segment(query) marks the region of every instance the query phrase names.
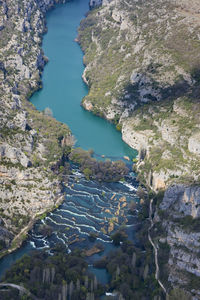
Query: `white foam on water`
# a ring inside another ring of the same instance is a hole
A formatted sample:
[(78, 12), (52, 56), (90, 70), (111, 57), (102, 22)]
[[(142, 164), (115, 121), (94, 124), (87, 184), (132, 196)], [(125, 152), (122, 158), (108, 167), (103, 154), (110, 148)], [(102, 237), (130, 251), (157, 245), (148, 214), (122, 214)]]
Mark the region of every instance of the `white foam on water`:
[[(60, 226), (66, 226), (66, 224), (60, 223), (57, 222), (49, 217), (46, 218), (48, 219), (53, 223)], [(71, 226), (69, 225), (68, 225), (69, 227)]]
[(105, 206), (105, 201), (102, 200), (99, 195), (98, 195), (93, 196), (98, 198), (98, 200), (96, 201), (103, 203)]
[(91, 193), (85, 191), (77, 190), (70, 188), (68, 188), (72, 191), (76, 193), (72, 194), (66, 195), (68, 197), (75, 196), (73, 197), (77, 196), (81, 196), (80, 197), (84, 195), (89, 195), (90, 197)]
[(49, 218), (51, 222), (57, 225), (62, 226), (69, 227), (76, 230), (80, 233), (83, 233), (79, 227), (77, 226), (75, 226), (68, 224), (59, 223), (54, 220), (52, 220), (52, 219), (48, 217), (48, 220)]
[[(87, 186), (87, 187), (88, 190), (90, 190), (90, 193), (97, 194), (94, 192), (95, 193), (91, 192), (94, 191), (92, 190), (100, 192), (101, 194), (102, 190), (103, 189), (100, 189), (93, 187), (88, 186), (87, 185), (87, 184), (88, 182), (84, 182), (86, 183), (85, 185), (81, 183), (77, 184), (79, 185), (80, 188), (80, 186), (84, 188), (86, 187)], [(84, 193), (88, 193), (87, 192), (83, 190)], [(82, 192), (82, 190), (80, 190), (78, 191)]]
[(81, 173), (77, 170), (78, 171), (74, 171), (73, 173), (74, 174), (69, 176), (74, 176), (72, 177), (77, 176), (84, 177), (82, 173)]
[(120, 181), (120, 183), (129, 188), (130, 191), (137, 191), (137, 187), (136, 189), (132, 184), (125, 182)]
[(29, 242), (32, 248), (36, 248), (35, 242), (31, 241)]
[[(55, 213), (54, 216), (56, 216), (62, 219), (62, 220), (66, 220), (68, 222), (73, 223), (71, 224), (75, 225), (75, 221), (68, 218), (64, 217), (61, 215)], [(64, 223), (59, 224), (61, 223), (56, 223), (55, 219), (54, 221), (55, 223), (59, 225), (63, 225), (67, 226), (70, 224), (66, 223), (68, 224)], [(52, 218), (51, 220), (53, 221)]]
[(40, 239), (43, 238), (43, 235), (38, 235), (32, 234), (32, 237), (36, 239)]
[(98, 230), (93, 226), (84, 224), (78, 224), (79, 227), (87, 227), (85, 228), (93, 229), (93, 231), (98, 232), (100, 231)]
[(88, 218), (85, 216), (91, 217), (89, 218), (94, 218), (96, 220), (103, 221), (103, 219), (101, 218), (96, 217), (87, 213), (85, 215), (83, 214), (79, 214), (68, 210), (62, 209), (57, 210), (60, 211), (67, 212), (68, 213), (79, 217), (83, 217)]
[[(70, 215), (79, 216), (77, 217), (82, 217), (86, 218), (86, 215), (82, 214), (80, 214), (73, 212), (69, 210), (60, 209), (57, 211), (61, 211), (69, 213)], [(56, 213), (56, 215), (57, 215), (57, 214)], [(60, 216), (60, 215), (59, 214), (59, 216)]]
[(47, 247), (46, 245), (42, 247), (37, 247), (37, 250), (42, 250), (43, 249), (50, 248), (49, 244)]
[(110, 241), (105, 240), (101, 238), (97, 237), (96, 239), (101, 241), (105, 243), (112, 243), (111, 239)]
[(137, 225), (141, 223), (138, 223), (134, 224), (126, 225), (127, 228), (135, 227)]
[[(75, 203), (71, 202), (67, 202), (69, 201), (63, 203), (64, 208), (65, 207), (70, 208), (70, 207), (74, 208), (78, 211), (85, 210), (85, 211), (89, 211), (89, 208), (85, 207), (84, 207), (80, 205), (80, 210)], [(72, 204), (73, 205), (68, 205), (68, 204)], [(57, 210), (59, 210), (58, 208)]]
[(63, 244), (66, 244), (65, 240), (58, 236), (57, 232), (55, 232), (55, 235), (58, 240), (62, 241)]
[(125, 226), (128, 227), (134, 227), (141, 224), (141, 222), (138, 222), (138, 223), (127, 225)]
[(65, 233), (62, 233), (68, 243), (68, 239), (69, 240)]

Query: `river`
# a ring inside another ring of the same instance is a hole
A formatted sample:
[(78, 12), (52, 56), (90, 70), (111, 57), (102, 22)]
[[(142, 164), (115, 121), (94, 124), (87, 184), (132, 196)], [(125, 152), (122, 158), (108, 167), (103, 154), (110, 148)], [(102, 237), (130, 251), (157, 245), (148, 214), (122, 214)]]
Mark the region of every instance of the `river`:
[[(97, 158), (103, 155), (113, 160), (127, 156), (133, 158), (138, 154), (122, 141), (120, 132), (116, 130), (114, 125), (84, 110), (80, 105), (82, 98), (87, 94), (88, 90), (81, 77), (84, 69), (83, 62), (83, 54), (79, 46), (74, 40), (77, 36), (77, 28), (84, 15), (88, 10), (88, 0), (75, 0), (59, 6), (47, 13), (47, 21), (48, 33), (44, 36), (43, 45), (44, 53), (50, 59), (43, 72), (43, 89), (35, 93), (31, 99), (32, 103), (40, 110), (44, 110), (47, 106), (51, 109), (55, 118), (64, 123), (68, 124), (77, 141), (76, 145), (86, 149), (93, 149)], [(104, 254), (114, 248), (108, 233), (109, 227), (113, 221), (115, 230), (125, 223), (129, 239), (134, 239), (134, 228), (137, 224), (137, 217), (128, 214), (129, 208), (129, 203), (139, 201), (136, 195), (137, 185), (135, 175), (131, 170), (131, 163), (129, 163), (130, 171), (125, 182), (113, 183), (99, 183), (87, 180), (75, 169), (66, 186), (66, 199), (58, 209), (51, 213), (43, 221), (38, 221), (29, 235), (29, 239), (25, 242), (21, 248), (4, 258), (0, 262), (0, 276), (19, 258), (33, 249), (50, 248), (58, 242), (65, 244), (69, 250), (77, 246), (90, 248), (95, 244), (88, 239), (90, 232), (97, 233), (97, 241), (105, 247)], [(42, 223), (52, 226), (53, 232), (50, 236), (42, 236), (39, 230)], [(104, 270), (95, 270), (91, 267), (100, 281), (105, 283), (107, 279)], [(91, 265), (101, 254), (97, 254), (87, 259)]]
[(49, 58), (49, 62), (45, 67), (42, 80), (44, 87), (41, 91), (35, 93), (31, 99), (32, 103), (40, 110), (44, 110), (48, 106), (53, 112), (53, 116), (58, 120), (62, 122), (67, 123), (75, 136), (77, 140), (77, 146), (81, 146), (84, 150), (93, 149), (95, 153), (108, 156), (121, 157), (125, 155), (133, 157), (137, 153), (121, 140), (121, 133), (116, 130), (114, 125), (102, 119), (83, 109), (80, 105), (82, 98), (88, 93), (88, 89), (81, 77), (84, 69), (83, 60), (83, 54), (78, 44), (74, 41), (77, 36), (77, 28), (84, 15), (88, 10), (88, 4), (89, 0), (74, 0), (64, 5), (60, 5), (55, 9), (47, 14), (47, 21), (48, 33), (44, 36), (43, 47), (45, 55)]

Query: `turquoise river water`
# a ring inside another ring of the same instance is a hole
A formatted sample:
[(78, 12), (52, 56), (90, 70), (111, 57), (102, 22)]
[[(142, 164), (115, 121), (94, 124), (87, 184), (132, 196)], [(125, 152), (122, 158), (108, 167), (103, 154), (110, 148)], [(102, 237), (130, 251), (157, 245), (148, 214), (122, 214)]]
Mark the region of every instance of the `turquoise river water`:
[(93, 149), (98, 154), (118, 157), (122, 157), (125, 155), (134, 156), (135, 152), (121, 140), (121, 133), (116, 130), (114, 125), (102, 119), (83, 109), (80, 105), (82, 98), (88, 93), (88, 89), (81, 77), (84, 69), (83, 62), (83, 54), (79, 46), (74, 40), (77, 36), (77, 28), (84, 15), (88, 10), (88, 0), (75, 0), (59, 6), (47, 14), (47, 21), (48, 33), (44, 36), (43, 47), (45, 55), (50, 59), (44, 70), (43, 77), (43, 82), (44, 88), (40, 91), (34, 94), (30, 101), (40, 110), (44, 110), (48, 106), (53, 112), (53, 116), (58, 120), (62, 122), (67, 123), (75, 136), (77, 140), (77, 146), (80, 146), (86, 150)]
[[(114, 125), (84, 110), (80, 105), (82, 99), (88, 92), (88, 88), (84, 83), (81, 76), (84, 69), (83, 62), (83, 54), (79, 46), (74, 40), (77, 36), (77, 28), (84, 15), (88, 10), (88, 0), (75, 0), (62, 5), (59, 5), (47, 14), (47, 21), (48, 33), (44, 36), (43, 45), (44, 53), (50, 59), (44, 70), (43, 77), (43, 89), (35, 93), (31, 99), (32, 103), (40, 110), (44, 110), (47, 106), (53, 111), (53, 115), (56, 119), (69, 125), (77, 140), (76, 146), (80, 146), (84, 149), (93, 149), (97, 156), (104, 155), (112, 159), (124, 158), (122, 156), (128, 156), (132, 158), (136, 156), (136, 152), (123, 142), (121, 138), (121, 133), (116, 130)], [(66, 199), (58, 209), (51, 213), (43, 221), (38, 221), (29, 234), (29, 239), (25, 242), (21, 248), (4, 258), (0, 262), (0, 276), (19, 258), (25, 253), (29, 252), (33, 249), (50, 248), (58, 242), (65, 244), (69, 250), (75, 246), (92, 248), (93, 244), (88, 238), (89, 232), (95, 232), (98, 236), (97, 241), (103, 244), (105, 249), (104, 253), (114, 248), (107, 231), (109, 226), (109, 219), (117, 216), (118, 220), (115, 224), (115, 230), (122, 224), (126, 223), (128, 236), (132, 240), (134, 231), (133, 229), (137, 224), (137, 217), (128, 214), (128, 205), (131, 201), (138, 202), (136, 194), (137, 186), (135, 175), (131, 170), (131, 163), (130, 166), (130, 172), (125, 182), (113, 183), (99, 183), (85, 180), (76, 167), (74, 173), (69, 179), (68, 185), (66, 185)], [(98, 258), (99, 254), (89, 258), (90, 268), (96, 275), (101, 282), (107, 282), (107, 278), (105, 270), (97, 270), (92, 267), (92, 262)], [(45, 224), (49, 225), (53, 228), (53, 232), (50, 237), (42, 236), (39, 230), (40, 224)], [(79, 239), (80, 243), (73, 243), (74, 239)], [(120, 214), (118, 210), (120, 204)]]

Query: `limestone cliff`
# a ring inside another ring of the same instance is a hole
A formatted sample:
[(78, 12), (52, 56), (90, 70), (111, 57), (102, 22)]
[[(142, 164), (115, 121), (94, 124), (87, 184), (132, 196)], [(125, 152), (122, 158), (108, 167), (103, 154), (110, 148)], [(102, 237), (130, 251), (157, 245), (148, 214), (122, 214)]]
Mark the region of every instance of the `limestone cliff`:
[[(167, 190), (162, 201), (157, 203), (157, 208), (154, 217), (154, 230), (152, 233), (155, 242), (158, 249), (158, 261), (161, 269), (160, 278), (167, 288), (172, 287), (180, 287), (188, 292), (193, 298), (191, 299), (200, 299), (200, 292), (199, 288), (200, 278), (200, 265), (199, 248), (200, 232), (199, 228), (200, 222), (200, 213), (199, 209), (200, 205), (200, 186), (187, 186), (180, 184), (178, 185), (173, 185), (167, 189)], [(165, 254), (167, 249), (167, 264), (163, 265), (163, 250)]]
[(86, 19), (82, 21), (79, 31), (79, 41), (85, 53), (84, 61), (86, 65), (83, 77), (90, 88), (89, 94), (83, 99), (82, 105), (96, 114), (113, 122), (121, 129), (124, 141), (139, 152), (136, 167), (140, 181), (156, 192), (160, 190), (166, 190), (164, 200), (162, 196), (154, 208), (154, 212), (152, 236), (158, 250), (158, 260), (160, 267), (160, 277), (168, 292), (173, 288), (180, 288), (186, 291), (188, 299), (200, 299), (199, 280), (200, 276), (199, 245), (199, 220), (200, 146), (200, 107), (199, 103), (200, 79), (199, 75), (200, 47), (200, 2), (195, 0), (189, 2), (184, 0), (154, 0), (150, 1), (140, 0), (114, 0), (102, 2), (101, 8), (98, 1), (90, 1), (93, 9)]
[(61, 142), (62, 138), (70, 133), (67, 126), (56, 121), (56, 120), (37, 111), (30, 102), (27, 101), (31, 94), (41, 86), (40, 76), (46, 61), (41, 48), (42, 36), (46, 29), (45, 24), (45, 12), (54, 5), (56, 1), (52, 0), (28, 1), (25, 0), (21, 1), (6, 0), (0, 2), (0, 80), (0, 186), (0, 223), (1, 227), (0, 248), (9, 247), (13, 240), (13, 248), (22, 237), (18, 234), (27, 232), (24, 229), (37, 215), (53, 207), (62, 198), (60, 181), (52, 172), (51, 167), (55, 162), (61, 158), (62, 154)]
[[(84, 60), (86, 67), (83, 77), (90, 88), (90, 92), (83, 100), (83, 107), (117, 124), (122, 128), (122, 139), (131, 146), (146, 153), (146, 158), (139, 162), (137, 166), (141, 180), (152, 183), (154, 191), (169, 186), (177, 177), (183, 181), (199, 181), (199, 137), (200, 131), (199, 112), (199, 62), (200, 58), (199, 11), (200, 5), (198, 1), (191, 1), (189, 5), (186, 1), (163, 0), (143, 1), (124, 1), (102, 1), (102, 7), (93, 10), (81, 24), (79, 32), (79, 41), (85, 53)], [(94, 1), (93, 6), (97, 5), (100, 1)]]

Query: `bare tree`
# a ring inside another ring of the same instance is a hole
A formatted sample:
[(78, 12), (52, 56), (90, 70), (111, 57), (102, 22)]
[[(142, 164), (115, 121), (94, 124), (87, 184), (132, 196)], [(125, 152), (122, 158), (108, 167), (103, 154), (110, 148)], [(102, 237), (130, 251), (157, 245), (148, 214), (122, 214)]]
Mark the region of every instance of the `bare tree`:
[(77, 291), (80, 291), (80, 281), (81, 280), (77, 279), (76, 286)]
[(73, 293), (74, 287), (73, 281), (71, 281), (69, 287), (69, 298), (70, 300)]
[(92, 279), (91, 280), (91, 286), (90, 289), (92, 293), (94, 290), (94, 283)]
[(67, 284), (63, 284), (62, 287), (62, 300), (66, 300), (67, 299), (67, 295), (68, 285)]
[(149, 270), (149, 265), (147, 264), (146, 263), (143, 274), (143, 279), (145, 280), (147, 277)]
[(132, 260), (131, 263), (133, 268), (135, 268), (136, 260), (137, 256), (136, 258), (136, 253), (134, 252), (132, 256)]
[(53, 268), (55, 267), (51, 268), (51, 282), (53, 283), (55, 275), (55, 268)]
[(94, 291), (98, 289), (97, 288), (98, 284), (96, 276), (94, 278)]
[(64, 136), (62, 140), (61, 141), (61, 145), (64, 149), (65, 146), (73, 147), (75, 145), (76, 141), (75, 137), (73, 135), (69, 134), (69, 135)]
[(53, 113), (51, 109), (48, 107), (47, 106), (44, 110), (44, 115), (46, 115), (52, 117), (53, 117)]
[(88, 276), (85, 276), (85, 280), (84, 284), (87, 290), (88, 288)]
[(43, 283), (46, 283), (44, 282), (49, 283), (50, 283), (50, 277), (51, 273), (50, 275), (50, 269), (49, 268), (45, 268), (44, 270), (43, 268)]
[(117, 267), (116, 274), (116, 279), (120, 274), (120, 269), (118, 265)]

